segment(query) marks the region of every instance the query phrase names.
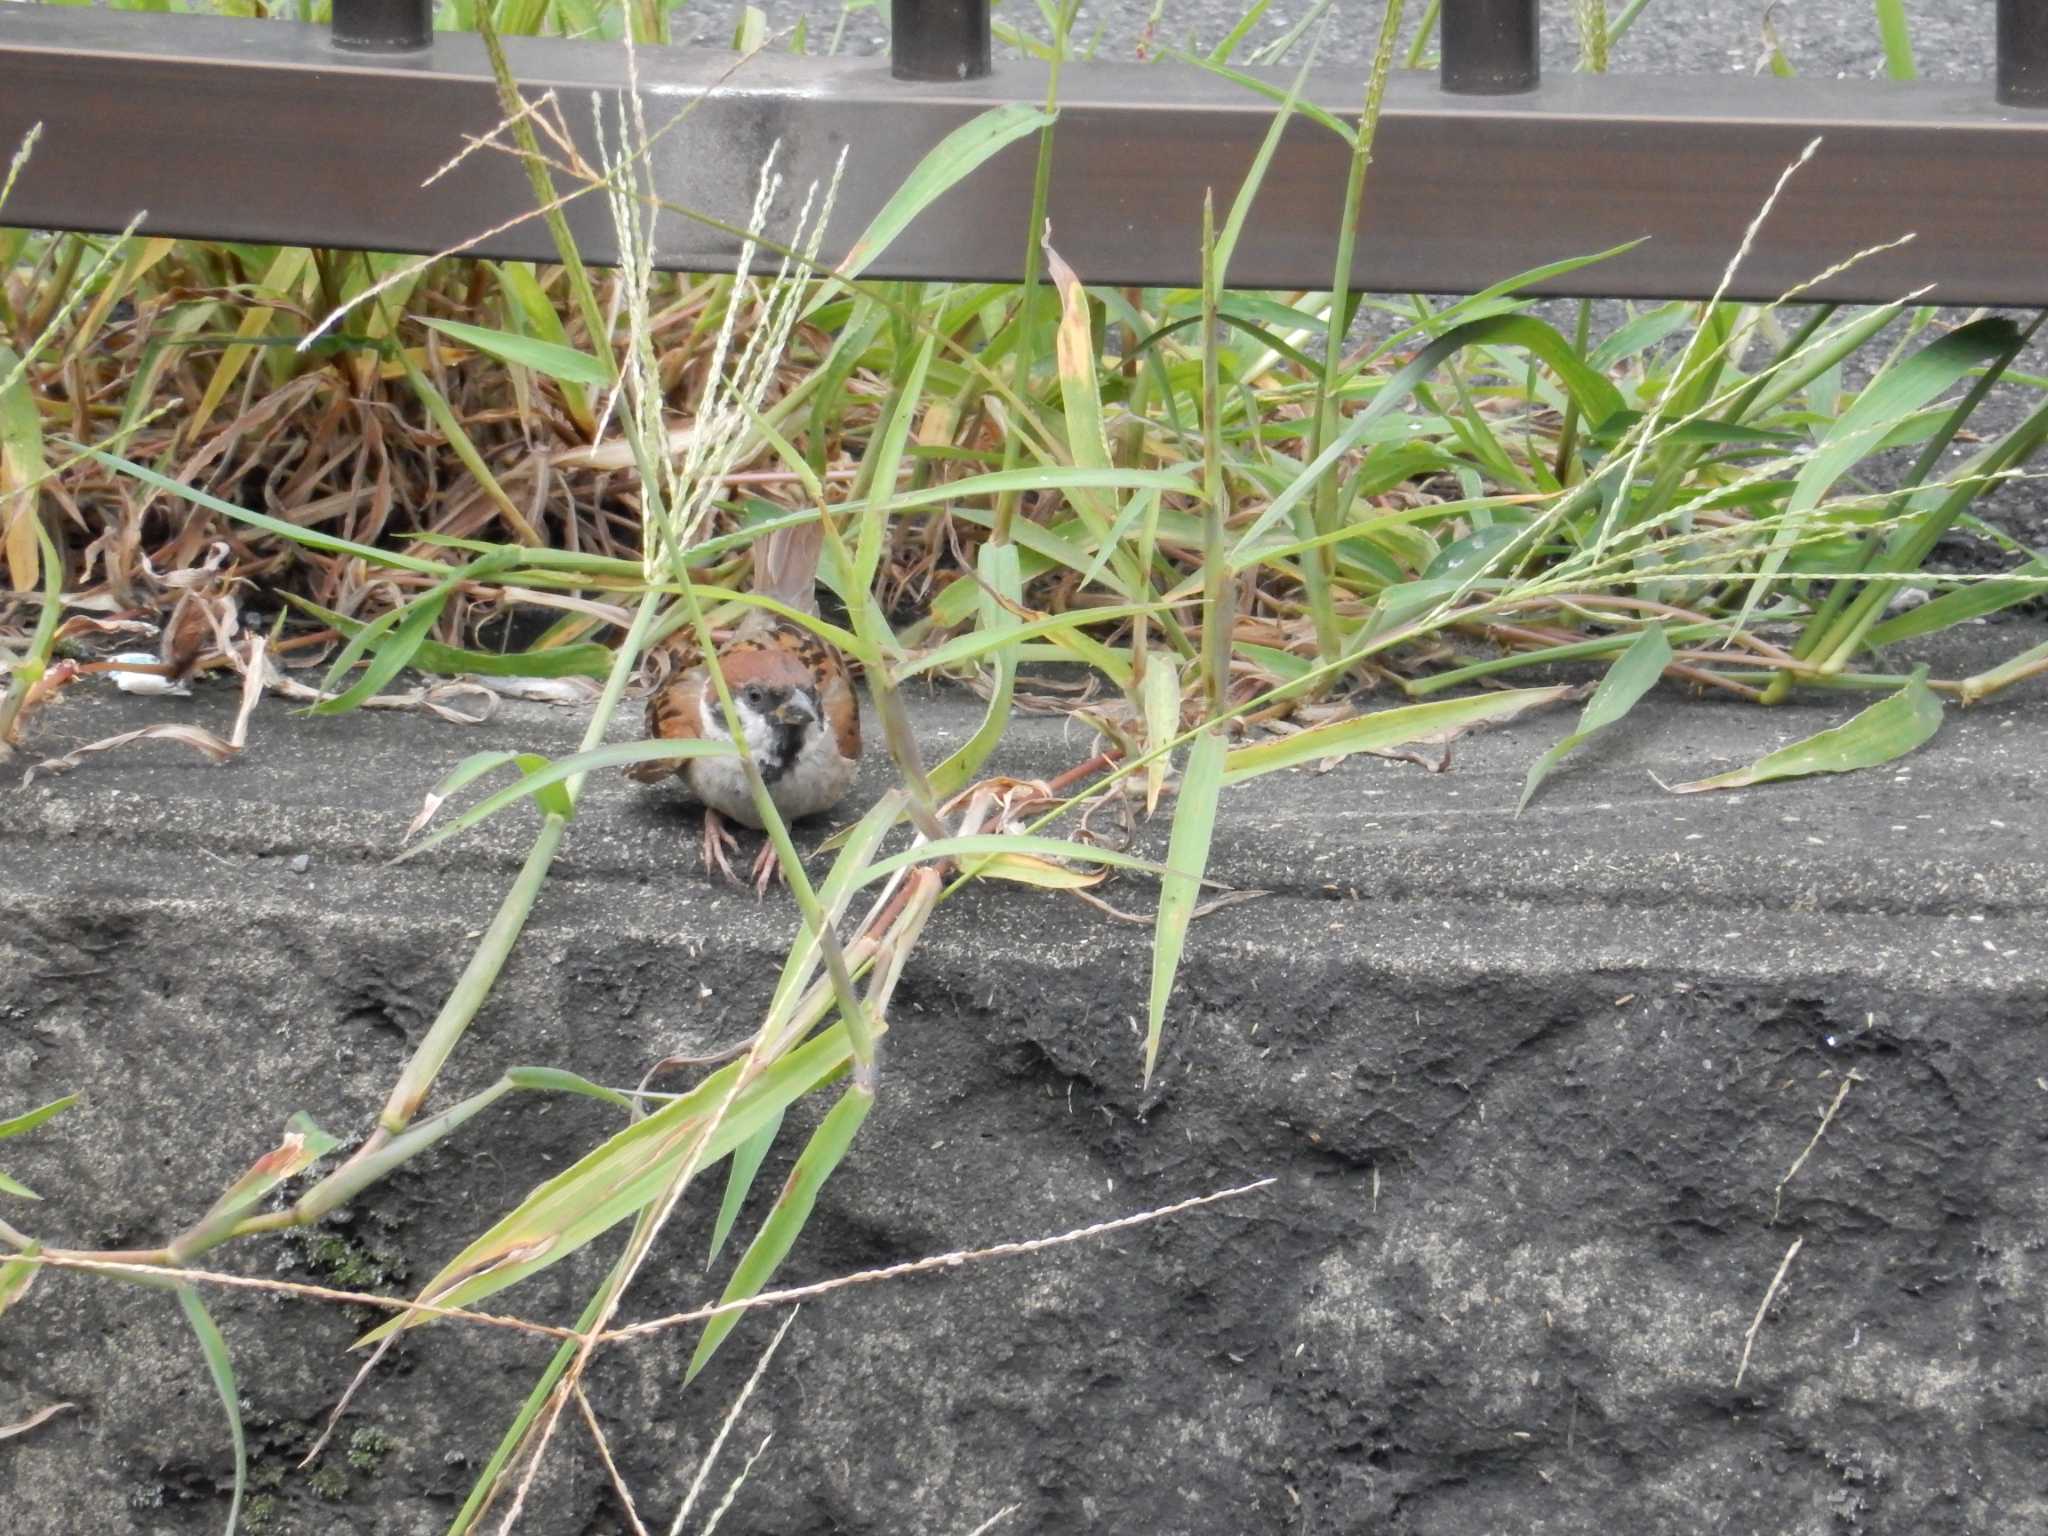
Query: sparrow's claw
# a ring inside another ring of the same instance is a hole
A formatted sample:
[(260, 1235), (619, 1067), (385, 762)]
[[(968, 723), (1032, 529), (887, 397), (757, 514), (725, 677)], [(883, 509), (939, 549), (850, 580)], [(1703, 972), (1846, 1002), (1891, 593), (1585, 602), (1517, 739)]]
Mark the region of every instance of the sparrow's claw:
[(738, 848), (737, 840), (716, 811), (707, 808), (704, 815), (703, 846), (706, 873), (719, 872), (729, 883), (738, 884), (738, 879), (727, 856)]
[(753, 874), (753, 884), (758, 899), (763, 898), (771, 882), (784, 878), (772, 839), (766, 841), (755, 862)]

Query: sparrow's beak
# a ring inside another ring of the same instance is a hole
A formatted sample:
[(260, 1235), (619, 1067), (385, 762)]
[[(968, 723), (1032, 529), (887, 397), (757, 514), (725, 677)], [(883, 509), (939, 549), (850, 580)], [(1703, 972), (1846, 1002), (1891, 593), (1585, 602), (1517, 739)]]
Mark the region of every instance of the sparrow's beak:
[(812, 722), (814, 715), (804, 702), (793, 697), (777, 708), (771, 717), (776, 724), (791, 727), (807, 725)]

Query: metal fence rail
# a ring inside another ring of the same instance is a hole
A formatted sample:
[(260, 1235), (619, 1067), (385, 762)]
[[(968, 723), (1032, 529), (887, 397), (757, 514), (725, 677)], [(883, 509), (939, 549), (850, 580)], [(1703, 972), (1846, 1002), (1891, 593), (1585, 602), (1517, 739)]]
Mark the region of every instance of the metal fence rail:
[[(1761, 233), (1730, 292), (1771, 299), (1863, 248), (1916, 236), (1814, 289), (1814, 297), (1883, 301), (1926, 286), (1946, 303), (2048, 303), (2048, 0), (2000, 0), (1996, 85), (1540, 75), (1534, 0), (1445, 0), (1442, 79), (1397, 75), (1387, 98), (1353, 282), (1372, 291), (1470, 292), (1523, 269), (1649, 236), (1636, 251), (1544, 285), (1549, 293), (1660, 297), (1711, 293), (1777, 175), (1817, 135), (1825, 141)], [(506, 156), (478, 154), (430, 189), (420, 183), (500, 113), (480, 40), (429, 30), (427, 0), (335, 0), (335, 28), (0, 4), (0, 150), (41, 121), (46, 134), (8, 204), (10, 224), (115, 231), (142, 209), (148, 233), (406, 251), (448, 248), (531, 209), (527, 180)], [(732, 56), (685, 48), (640, 52), (651, 121), (702, 97), (702, 107), (659, 148), (656, 175), (669, 200), (733, 221), (743, 217), (762, 155), (779, 138), (790, 186), (827, 174), (842, 145), (853, 147), (827, 256), (837, 255), (923, 154), (952, 129), (996, 103), (1043, 101), (1043, 66), (991, 61), (987, 0), (895, 0), (892, 61), (761, 54), (728, 79)], [(1190, 284), (1198, 279), (1201, 196), (1233, 194), (1272, 118), (1272, 102), (1205, 73), (1175, 65), (1075, 64), (1064, 70), (1050, 211), (1062, 252), (1090, 282)], [(1299, 117), (1289, 128), (1230, 276), (1239, 287), (1328, 287), (1348, 151), (1329, 131)], [(871, 276), (1006, 280), (1021, 277), (1035, 148), (1028, 139), (1004, 150), (898, 240)], [(623, 50), (599, 43), (508, 38), (507, 54), (529, 92), (555, 89), (571, 126), (587, 134), (591, 100), (624, 89)], [(671, 218), (658, 233), (665, 267), (728, 268), (736, 242), (702, 224)], [(1328, 111), (1355, 119), (1363, 82), (1348, 71), (1313, 75), (1306, 95)], [(476, 243), (479, 255), (548, 259), (546, 232), (532, 220)], [(610, 226), (594, 198), (574, 205), (571, 222), (592, 260), (614, 255)]]

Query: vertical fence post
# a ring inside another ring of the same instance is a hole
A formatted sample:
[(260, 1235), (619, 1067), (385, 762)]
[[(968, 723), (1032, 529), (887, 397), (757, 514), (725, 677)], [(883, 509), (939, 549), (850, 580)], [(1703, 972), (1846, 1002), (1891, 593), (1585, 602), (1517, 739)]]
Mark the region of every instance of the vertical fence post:
[(432, 37), (432, 0), (332, 0), (332, 39), (336, 47), (367, 52), (397, 52), (423, 50), (430, 45)]
[(1997, 0), (1997, 99), (2003, 104), (2025, 107), (2048, 108), (2048, 0)]
[(1491, 95), (1520, 93), (1534, 90), (1540, 81), (1538, 13), (1540, 0), (1443, 0), (1440, 25), (1441, 85), (1444, 91), (1460, 94)]
[(991, 0), (891, 0), (891, 65), (894, 78), (912, 81), (961, 81), (986, 77), (992, 73), (991, 32)]

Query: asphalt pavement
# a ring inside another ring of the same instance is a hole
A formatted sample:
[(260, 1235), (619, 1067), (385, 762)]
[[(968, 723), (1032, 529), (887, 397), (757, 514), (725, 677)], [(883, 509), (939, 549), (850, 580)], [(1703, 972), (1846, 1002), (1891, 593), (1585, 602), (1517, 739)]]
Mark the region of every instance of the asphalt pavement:
[[(1611, 71), (1644, 74), (1742, 73), (1756, 70), (1764, 56), (1766, 16), (1793, 68), (1806, 76), (1859, 79), (1883, 75), (1884, 62), (1873, 3), (1865, 0), (1651, 0), (1610, 56)], [(1906, 9), (1919, 71), (1933, 79), (1990, 78), (1993, 54), (1993, 7), (1911, 0)], [(1153, 10), (1151, 0), (1092, 0), (1081, 9), (1076, 36), (1095, 40), (1094, 56), (1103, 60), (1133, 58)], [(1165, 0), (1156, 33), (1159, 42), (1214, 47), (1249, 9), (1249, 0)], [(1369, 60), (1379, 28), (1380, 5), (1332, 5), (1329, 30), (1318, 50), (1318, 62), (1333, 65)], [(1544, 6), (1545, 68), (1564, 72), (1575, 67), (1580, 49), (1571, 4), (1550, 0)], [(821, 50), (839, 21), (839, 5), (777, 0), (765, 8), (778, 28), (808, 16), (813, 51)], [(872, 54), (887, 47), (886, 4), (852, 9), (844, 27), (844, 51)], [(1240, 60), (1295, 28), (1309, 7), (1298, 0), (1276, 0), (1239, 51)], [(1042, 37), (1047, 30), (1037, 5), (997, 1), (996, 21)], [(701, 42), (721, 42), (730, 36), (730, 21), (707, 10), (696, 34)], [(1409, 36), (1426, 8), (1422, 0), (1407, 0)], [(1617, 17), (1625, 8), (1621, 0), (1607, 0), (1609, 14)]]

